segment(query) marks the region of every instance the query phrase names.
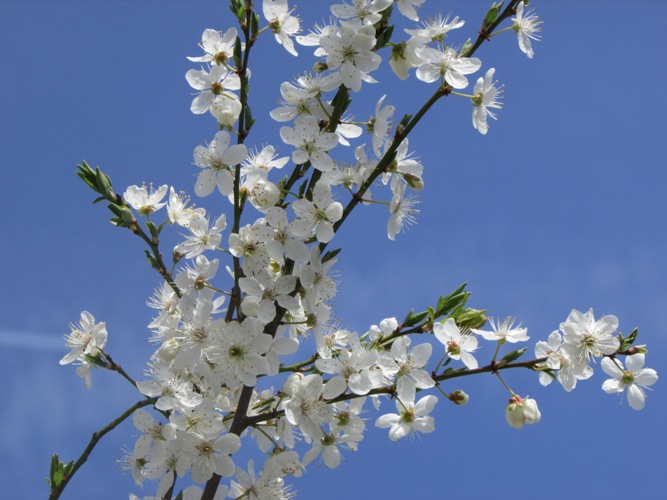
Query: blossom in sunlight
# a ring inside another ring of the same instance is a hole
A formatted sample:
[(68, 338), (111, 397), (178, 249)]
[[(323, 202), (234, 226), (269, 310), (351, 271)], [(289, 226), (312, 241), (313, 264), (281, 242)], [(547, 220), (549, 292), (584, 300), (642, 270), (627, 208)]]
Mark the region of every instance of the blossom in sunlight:
[(107, 334), (105, 322), (95, 323), (95, 318), (87, 310), (81, 313), (79, 324), (70, 324), (71, 333), (65, 336), (67, 347), (71, 348), (70, 352), (59, 361), (61, 365), (69, 364), (78, 359), (87, 356), (96, 356), (100, 350), (105, 346), (107, 339)]
[(414, 400), (396, 401), (396, 406), (398, 413), (392, 413), (383, 415), (376, 420), (375, 425), (381, 428), (390, 428), (389, 433), (389, 438), (393, 441), (395, 441), (409, 435), (411, 436), (416, 433), (429, 433), (434, 431), (435, 427), (435, 423), (434, 418), (429, 415), (434, 408), (438, 401), (437, 397), (433, 395), (429, 395), (422, 398), (415, 404)]
[(585, 314), (573, 309), (564, 323), (560, 324), (560, 329), (563, 333), (564, 343), (563, 349), (569, 354), (572, 359), (582, 362), (586, 362), (592, 357), (599, 357), (612, 354), (619, 348), (620, 342), (614, 334), (618, 327), (618, 317), (611, 315), (607, 315), (595, 320), (592, 308)]
[(269, 24), (269, 26), (275, 36), (276, 41), (280, 44), (292, 55), (298, 56), (293, 44), (292, 37), (296, 36), (300, 31), (300, 25), (298, 17), (291, 15), (292, 10), (290, 10), (286, 0), (263, 0), (263, 13)]
[(162, 201), (168, 190), (168, 185), (163, 185), (155, 192), (151, 187), (151, 193), (149, 194), (145, 186), (139, 187), (135, 185), (127, 188), (123, 196), (124, 200), (133, 208), (138, 211), (140, 215), (146, 216), (158, 210), (167, 204), (163, 202)]
[(627, 369), (624, 369), (623, 364), (618, 358), (612, 358), (606, 357), (602, 359), (601, 365), (606, 374), (612, 377), (603, 383), (602, 388), (608, 394), (627, 392), (627, 400), (631, 407), (636, 410), (640, 410), (644, 408), (646, 395), (643, 389), (657, 382), (658, 378), (657, 372), (654, 369), (644, 368), (645, 358), (644, 353), (637, 353), (626, 358)]
[(498, 320), (496, 321), (492, 318), (489, 319), (492, 329), (490, 332), (485, 330), (476, 329), (472, 329), (473, 332), (481, 336), (485, 339), (491, 341), (499, 341), (503, 343), (507, 342), (512, 343), (529, 340), (527, 333), (527, 328), (523, 328), (520, 326), (514, 327), (515, 318), (509, 317), (501, 322)]
[(478, 366), (478, 362), (472, 354), (477, 348), (477, 338), (469, 333), (467, 334), (462, 333), (453, 318), (449, 318), (443, 323), (434, 323), (433, 328), (433, 332), (438, 340), (445, 345), (447, 355), (451, 358), (457, 360), (461, 360), (468, 369), (476, 369)]
[[(223, 65), (216, 65), (211, 68), (210, 72), (203, 69), (199, 70), (190, 69), (186, 74), (186, 79), (190, 85), (196, 90), (200, 91), (192, 102), (191, 107), (191, 111), (196, 114), (202, 114), (209, 110), (216, 96), (222, 95), (226, 91), (235, 91), (241, 88), (239, 75), (231, 72)], [(234, 94), (227, 92), (227, 97), (233, 97)]]
[(207, 29), (203, 32), (200, 47), (205, 51), (205, 56), (191, 57), (187, 58), (193, 62), (212, 62), (218, 65), (223, 64), (233, 57), (233, 52), (237, 36), (237, 30), (233, 27), (228, 29), (224, 34), (218, 31), (211, 29)]
[(489, 108), (499, 109), (502, 107), (500, 103), (497, 99), (499, 95), (500, 91), (494, 84), (493, 77), (496, 68), (492, 68), (487, 71), (484, 77), (480, 77), (477, 81), (474, 89), (472, 122), (474, 128), (484, 135), (488, 132), (487, 116), (495, 120), (496, 116), (491, 112)]
[(528, 11), (524, 17), (524, 10), (525, 6), (523, 0), (516, 6), (516, 17), (512, 18), (514, 22), (513, 29), (518, 35), (518, 41), (520, 49), (531, 59), (534, 54), (531, 44), (531, 40), (539, 41), (542, 38), (538, 34), (541, 30), (541, 26), (542, 22), (537, 15), (532, 11)]

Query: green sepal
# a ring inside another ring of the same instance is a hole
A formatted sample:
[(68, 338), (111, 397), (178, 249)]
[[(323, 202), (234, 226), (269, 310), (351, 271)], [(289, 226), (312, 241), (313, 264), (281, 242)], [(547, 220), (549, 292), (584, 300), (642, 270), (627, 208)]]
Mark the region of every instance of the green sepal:
[(145, 224), (151, 235), (153, 240), (156, 241), (159, 239), (160, 229), (156, 227), (154, 223), (148, 220), (145, 223)]
[(260, 19), (258, 14), (254, 13), (251, 17), (251, 22), (250, 26), (251, 30), (251, 37), (255, 37), (259, 31), (259, 21)]
[(175, 498), (175, 500), (183, 500), (183, 491), (181, 490)]
[(466, 57), (471, 49), (472, 47), (472, 42), (470, 38), (468, 38), (461, 48), (459, 54), (460, 57)]
[(624, 351), (628, 349), (633, 345), (636, 340), (638, 333), (638, 328), (635, 328), (626, 338), (619, 332), (618, 336), (620, 344), (619, 347), (619, 351)]
[(326, 252), (322, 258), (321, 259), (322, 263), (328, 262), (334, 258), (339, 254), (342, 249), (340, 248)]
[(109, 368), (109, 364), (106, 359), (102, 357), (98, 352), (97, 354), (93, 356), (88, 354), (84, 354), (85, 358), (91, 363), (102, 368), (107, 369)]
[(249, 106), (246, 103), (246, 106), (244, 110), (244, 123), (245, 133), (249, 132), (255, 121), (253, 117), (252, 118), (252, 113)]
[(428, 306), (427, 309), (428, 315), (431, 322), (434, 322), (435, 320), (435, 309), (431, 308), (433, 307)]

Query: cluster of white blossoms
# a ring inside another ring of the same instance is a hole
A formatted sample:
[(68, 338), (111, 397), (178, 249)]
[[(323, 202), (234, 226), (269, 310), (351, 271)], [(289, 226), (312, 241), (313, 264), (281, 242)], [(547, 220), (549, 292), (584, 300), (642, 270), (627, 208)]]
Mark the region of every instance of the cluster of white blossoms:
[[(464, 307), (468, 295), (462, 287), (422, 314), (411, 314), (402, 322), (389, 317), (360, 335), (335, 326), (331, 311), (338, 287), (332, 275), (336, 251), (324, 252), (355, 205), (378, 203), (389, 207), (388, 237), (393, 240), (405, 225), (415, 221), (417, 198), (405, 192), (423, 190), (423, 164), (409, 152), (408, 133), (418, 120), (407, 117), (394, 127), (395, 107), (380, 99), (370, 120), (361, 124), (346, 113), (353, 95), (375, 79), (372, 75), (383, 63), (382, 49), (388, 46), (390, 67), (401, 80), (411, 73), (437, 90), (423, 112), (439, 98), (453, 93), (471, 100), (474, 129), (486, 135), (492, 110), (500, 107), (493, 67), (477, 80), (472, 95), (459, 94), (482, 65), (468, 42), (460, 49), (445, 43), (451, 31), (464, 27), (463, 20), (437, 15), (406, 31), (408, 40), (391, 42), (391, 9), (416, 22), (425, 0), (353, 0), (331, 6), (332, 21), (302, 36), (299, 19), (284, 0), (263, 0), (263, 21), (250, 2), (230, 1), (242, 29), (205, 30), (200, 41), (205, 55), (189, 59), (207, 66), (186, 72), (186, 80), (197, 92), (190, 108), (194, 114), (212, 113), (220, 127), (209, 142), (194, 149), (194, 163), (199, 169), (193, 192), (201, 198), (217, 192), (232, 205), (229, 215), (216, 215), (190, 204), (188, 197), (165, 185), (157, 189), (131, 186), (118, 199), (104, 193), (117, 217), (116, 223), (142, 233), (130, 209), (147, 219), (147, 242), (157, 248), (160, 232), (167, 222), (178, 227), (184, 239), (173, 248), (174, 264), (182, 265), (172, 276), (157, 252), (151, 261), (166, 279), (148, 302), (158, 313), (148, 327), (157, 346), (144, 379), (135, 385), (160, 414), (159, 420), (144, 410), (134, 412), (134, 424), (142, 434), (125, 460), (139, 486), (145, 479), (158, 480), (157, 496), (163, 498), (187, 472), (196, 483), (235, 477), (228, 485), (218, 486), (216, 497), (274, 499), (291, 498), (294, 494), (283, 478), (300, 475), (307, 465), (318, 460), (331, 469), (340, 466), (343, 451), (356, 451), (367, 429), (366, 412), (379, 412), (374, 425), (387, 429), (390, 440), (434, 431), (437, 395), (422, 392), (437, 389), (455, 404), (465, 404), (469, 396), (461, 391), (442, 393), (442, 385), (456, 373), (500, 373), (526, 350), (513, 351), (497, 361), (500, 346), (528, 341), (527, 330), (509, 320), (491, 322), (491, 330), (482, 329), (487, 320), (483, 312)], [(568, 392), (593, 373), (591, 359), (602, 357), (602, 367), (612, 378), (602, 385), (607, 393), (626, 391), (632, 408), (644, 407), (644, 388), (658, 380), (655, 371), (643, 368), (645, 350), (617, 334), (617, 318), (573, 311), (560, 328), (534, 349), (537, 357), (529, 367), (538, 370), (542, 385), (557, 379)], [(244, 143), (253, 121), (248, 105), (249, 51), (266, 30), (292, 55), (297, 55), (294, 42), (314, 49), (317, 72), (304, 74), (279, 86), (281, 102), (269, 115), (279, 124), (283, 145), (248, 148)], [(92, 359), (104, 366), (105, 327), (86, 312), (66, 340), (72, 351), (60, 363), (78, 361), (89, 385)], [(541, 23), (533, 13), (523, 17), (523, 2), (512, 1), (502, 19), (510, 18), (522, 51), (532, 58), (530, 43)], [(512, 390), (506, 418), (514, 428), (539, 421), (540, 413), (534, 399), (517, 396)], [(268, 456), (257, 475), (251, 460), (245, 471), (231, 456), (251, 442)], [(342, 162), (333, 154), (354, 143), (351, 162)], [(253, 222), (241, 223), (248, 203), (260, 214)], [(297, 352), (312, 351), (313, 337), (317, 353), (287, 366)], [(494, 356), (478, 363), (482, 343), (489, 342)], [(195, 486), (184, 491), (184, 498), (199, 498), (202, 490)], [(165, 207), (168, 215), (159, 227), (151, 220)], [(370, 192), (373, 186), (382, 195), (386, 185), (391, 192), (383, 202)], [(485, 20), (485, 30), (498, 18), (499, 12)], [(629, 355), (626, 370), (617, 355)], [(221, 257), (231, 261), (219, 274)], [(100, 172), (90, 185), (105, 182)]]

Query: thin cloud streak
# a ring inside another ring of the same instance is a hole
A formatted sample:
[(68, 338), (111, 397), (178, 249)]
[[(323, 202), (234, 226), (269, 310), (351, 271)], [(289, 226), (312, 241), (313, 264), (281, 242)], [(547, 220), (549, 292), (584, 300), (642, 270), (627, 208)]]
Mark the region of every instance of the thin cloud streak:
[(0, 330), (0, 345), (12, 348), (46, 351), (60, 351), (66, 353), (65, 343), (64, 339), (60, 336), (26, 332), (4, 330)]

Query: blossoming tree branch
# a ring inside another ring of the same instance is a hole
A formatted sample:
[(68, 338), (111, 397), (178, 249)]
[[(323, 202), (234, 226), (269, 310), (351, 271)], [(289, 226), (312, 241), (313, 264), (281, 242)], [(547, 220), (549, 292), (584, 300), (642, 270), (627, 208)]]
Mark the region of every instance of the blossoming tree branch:
[[(194, 196), (218, 198), (215, 211), (197, 207), (184, 192), (168, 187), (131, 186), (117, 195), (107, 174), (82, 162), (77, 174), (113, 212), (112, 224), (129, 230), (144, 241), (146, 257), (163, 280), (147, 303), (157, 314), (148, 327), (157, 348), (148, 361), (146, 373), (136, 380), (109, 354), (106, 326), (85, 310), (66, 338), (69, 351), (60, 364), (74, 363), (89, 388), (93, 367), (118, 372), (138, 393), (138, 402), (97, 432), (77, 460), (65, 463), (55, 454), (48, 479), (51, 499), (58, 498), (105, 434), (130, 417), (141, 434), (131, 450), (121, 459), (139, 487), (146, 479), (158, 481), (154, 498), (232, 498), (287, 499), (296, 495), (293, 483), (314, 460), (336, 469), (344, 451), (356, 451), (370, 427), (385, 428), (391, 441), (436, 431), (432, 410), (441, 398), (463, 406), (470, 396), (459, 390), (450, 390), (453, 379), (485, 373), (497, 377), (500, 390), (509, 392), (504, 416), (515, 429), (541, 421), (537, 401), (514, 391), (502, 377), (505, 370), (523, 368), (545, 386), (556, 380), (568, 392), (593, 375), (594, 360), (608, 377), (601, 385), (606, 393), (625, 393), (630, 406), (639, 411), (645, 405), (645, 388), (657, 382), (657, 372), (644, 366), (646, 347), (636, 344), (637, 330), (622, 336), (617, 317), (573, 310), (552, 334), (529, 349), (535, 356), (526, 361), (528, 330), (513, 319), (488, 319), (485, 311), (466, 307), (469, 294), (462, 285), (419, 313), (396, 311), (400, 318), (367, 318), (371, 325), (362, 333), (337, 328), (330, 315), (338, 287), (330, 272), (341, 249), (333, 246), (340, 227), (367, 210), (388, 211), (387, 235), (392, 241), (419, 215), (417, 193), (424, 188), (424, 166), (411, 151), (409, 139), (426, 113), (450, 98), (470, 101), (473, 128), (485, 135), (501, 106), (501, 86), (494, 80), (495, 70), (479, 58), (485, 43), (499, 35), (517, 37), (519, 50), (532, 59), (532, 43), (540, 38), (542, 20), (521, 1), (493, 4), (475, 30), (458, 35), (470, 26), (456, 16), (427, 12), (427, 0), (348, 0), (330, 6), (330, 21), (305, 32), (295, 11), (283, 0), (263, 0), (261, 9), (250, 0), (230, 0), (235, 26), (204, 30), (200, 45), (203, 53), (189, 58), (196, 66), (184, 75), (195, 92), (190, 111), (208, 116), (215, 128), (193, 151), (197, 172)], [(275, 87), (281, 101), (269, 116), (254, 117), (250, 87), (253, 53), (274, 38), (290, 56), (313, 52), (309, 70)], [(384, 62), (406, 84), (415, 78), (430, 85), (431, 92), (419, 109), (401, 109), (400, 98), (383, 95), (368, 121), (355, 121), (352, 112), (365, 87), (380, 84), (373, 75)], [(267, 145), (252, 133), (256, 118), (278, 122), (282, 145)], [(241, 447), (256, 447), (265, 459), (256, 472), (253, 460), (240, 464), (234, 457)], [(162, 231), (176, 231), (182, 238), (174, 248), (163, 249)], [(480, 343), (490, 343), (492, 356), (480, 356)], [(188, 474), (195, 485), (179, 488), (179, 480)]]

